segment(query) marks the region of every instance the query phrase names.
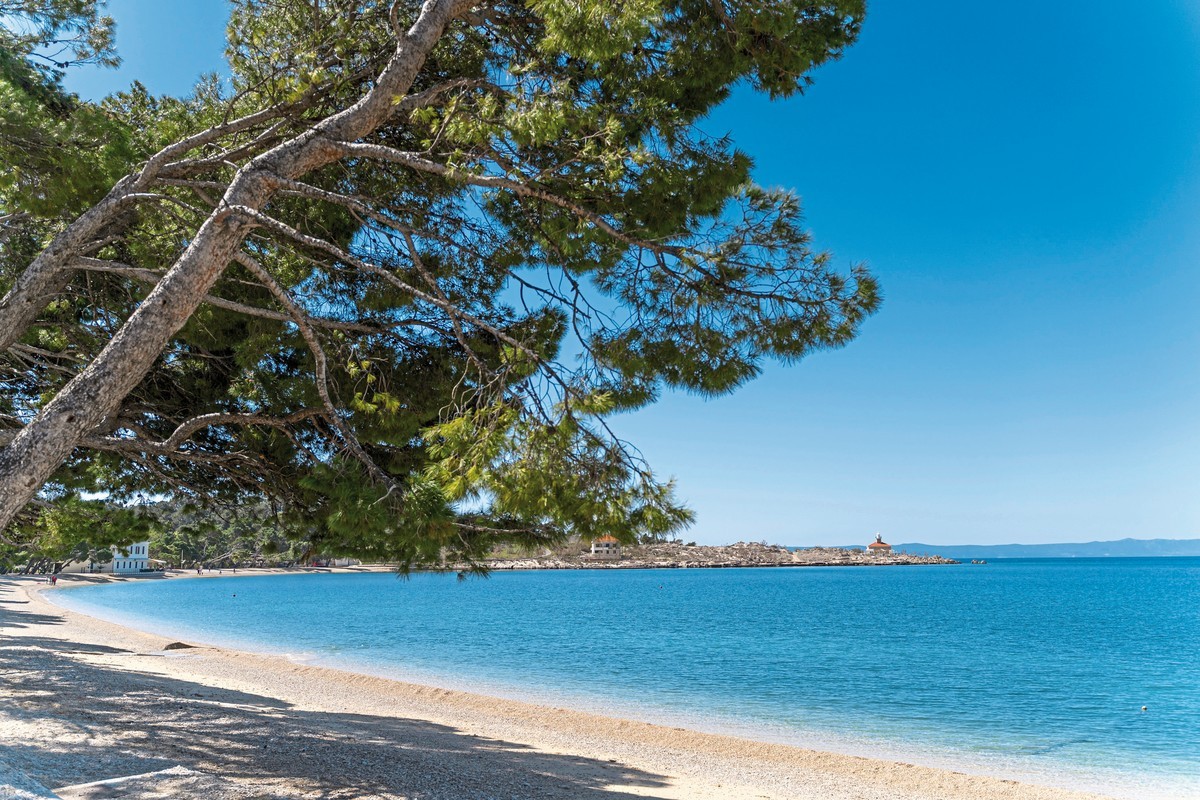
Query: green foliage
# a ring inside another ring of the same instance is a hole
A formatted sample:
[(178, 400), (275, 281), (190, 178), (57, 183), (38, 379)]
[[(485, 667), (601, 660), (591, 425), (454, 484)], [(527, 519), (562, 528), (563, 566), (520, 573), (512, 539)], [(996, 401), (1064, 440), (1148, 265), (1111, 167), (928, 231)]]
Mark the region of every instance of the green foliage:
[(214, 513), (212, 509), (188, 502), (167, 501), (151, 505), (150, 511), (158, 521), (150, 538), (150, 555), (172, 567), (183, 568), (197, 566), (268, 565), (300, 562), (311, 548), (309, 542), (288, 533), (286, 521), (269, 507), (261, 503), (223, 513)]
[(72, 97), (60, 96), (47, 104), (45, 94), (49, 91), (24, 91), (21, 81), (12, 79), (12, 73), (21, 67), (4, 63), (4, 53), (0, 51), (0, 159), (10, 166), (0, 174), (0, 201), (9, 213), (23, 212), (44, 216), (77, 215), (99, 200), (117, 179), (125, 173), (133, 160), (126, 129), (101, 108), (79, 102)]
[(28, 543), (22, 547), (0, 546), (0, 572), (43, 560), (47, 569), (54, 563), (73, 560), (107, 562), (111, 557), (109, 548), (147, 539), (160, 530), (158, 519), (146, 506), (118, 506), (102, 500), (85, 500), (74, 494), (67, 494), (57, 498), (53, 504), (44, 504), (21, 522), (19, 540)]
[(657, 483), (647, 469), (630, 475), (630, 453), (586, 423), (585, 419), (612, 411), (612, 395), (601, 393), (582, 398), (570, 414), (563, 413), (554, 425), (531, 419), (510, 408), (495, 408), (464, 415), (426, 430), (431, 462), (425, 474), (452, 501), (488, 499), (493, 513), (513, 519), (542, 520), (555, 534), (554, 543), (568, 537), (592, 538), (608, 534), (630, 542), (639, 533), (662, 535), (691, 523), (693, 514), (675, 500), (673, 483)]
[(73, 65), (89, 63), (115, 66), (120, 62), (113, 49), (114, 22), (111, 18), (101, 13), (106, 0), (0, 0), (0, 18), (4, 23), (0, 38), (5, 49), (21, 58), (28, 58), (44, 73), (53, 75)]
[[(752, 160), (728, 139), (707, 137), (696, 124), (741, 83), (780, 97), (803, 91), (814, 68), (838, 57), (860, 32), (862, 1), (740, 0), (536, 0), (491, 4), (452, 24), (388, 119), (362, 142), (414, 155), (440, 168), (426, 171), (401, 162), (349, 157), (303, 176), (308, 192), (281, 190), (264, 211), (308, 239), (257, 229), (245, 249), (315, 323), (306, 337), (252, 270), (230, 264), (208, 302), (180, 330), (97, 446), (79, 448), (43, 495), (49, 502), (100, 489), (122, 505), (161, 495), (210, 509), (173, 513), (154, 545), (178, 560), (205, 560), (220, 552), (348, 555), (413, 564), (472, 562), (502, 541), (530, 547), (610, 533), (625, 541), (666, 536), (691, 523), (692, 514), (629, 446), (608, 432), (606, 417), (652, 403), (665, 388), (720, 396), (754, 377), (768, 360), (788, 362), (849, 342), (880, 301), (878, 285), (863, 267), (839, 273), (829, 255), (813, 247), (795, 194), (754, 184)], [(63, 95), (52, 72), (30, 66), (28, 46), (0, 66), (0, 149), (21, 150), (20, 168), (0, 178), (0, 198), (29, 216), (0, 246), (0, 283), (11, 281), (67, 215), (87, 206), (120, 174), (165, 145), (241, 115), (284, 104), (270, 120), (207, 145), (116, 225), (94, 256), (161, 274), (180, 256), (241, 166), (361, 99), (396, 49), (391, 7), (402, 30), (421, 12), (416, 0), (367, 4), (346, 0), (235, 0), (229, 25), (230, 82), (204, 78), (188, 98), (154, 98), (138, 85), (96, 107)], [(150, 288), (127, 273), (92, 272), (73, 282), (22, 339), (37, 357), (10, 356), (0, 398), (0, 428), (27, 420), (108, 341)], [(276, 423), (232, 422), (201, 426), (169, 453), (157, 448), (182, 422), (202, 415), (270, 416)], [(85, 29), (108, 30), (86, 0), (59, 1)], [(212, 521), (260, 513), (261, 525)], [(96, 58), (109, 52), (101, 35), (91, 46)], [(229, 302), (275, 314), (243, 314)], [(405, 104), (436, 89), (424, 104)]]
[(654, 23), (660, 21), (665, 9), (658, 0), (635, 0), (618, 3), (582, 3), (569, 0), (534, 0), (529, 5), (540, 18), (544, 27), (544, 34), (539, 44), (541, 50), (552, 57), (567, 56), (594, 63), (604, 63), (621, 57), (636, 48), (653, 33)]
[(0, 161), (7, 167), (0, 175), (0, 210), (7, 214), (23, 212), (43, 216), (75, 216), (97, 201), (130, 166), (132, 158), (126, 129), (105, 110), (66, 93), (61, 86), (62, 70), (74, 63), (117, 64), (112, 48), (113, 20), (101, 15), (96, 0), (0, 0), (0, 84)]

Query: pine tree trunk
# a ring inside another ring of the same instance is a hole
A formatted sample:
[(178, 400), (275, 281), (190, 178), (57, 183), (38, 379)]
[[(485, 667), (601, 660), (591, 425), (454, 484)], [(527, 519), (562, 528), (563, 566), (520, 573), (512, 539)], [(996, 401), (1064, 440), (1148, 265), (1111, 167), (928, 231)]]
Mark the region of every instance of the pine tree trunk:
[(21, 274), (0, 301), (0, 352), (5, 351), (20, 338), (41, 312), (65, 287), (73, 274), (68, 263), (88, 242), (92, 240), (121, 212), (125, 198), (133, 187), (137, 175), (124, 178), (100, 201), (54, 238), (51, 242)]

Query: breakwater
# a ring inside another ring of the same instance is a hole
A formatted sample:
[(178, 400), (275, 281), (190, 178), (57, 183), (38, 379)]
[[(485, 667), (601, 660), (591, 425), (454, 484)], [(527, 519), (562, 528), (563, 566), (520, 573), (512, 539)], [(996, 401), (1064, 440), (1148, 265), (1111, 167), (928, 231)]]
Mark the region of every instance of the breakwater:
[(621, 549), (619, 557), (594, 555), (582, 549), (573, 552), (547, 553), (530, 557), (489, 559), (484, 562), (490, 570), (541, 569), (597, 569), (732, 568), (765, 567), (925, 565), (956, 564), (960, 562), (935, 555), (917, 555), (905, 553), (872, 554), (859, 550), (840, 548), (811, 548), (792, 550), (782, 546), (748, 542), (739, 542), (726, 546), (691, 545), (676, 543), (664, 543), (634, 546)]

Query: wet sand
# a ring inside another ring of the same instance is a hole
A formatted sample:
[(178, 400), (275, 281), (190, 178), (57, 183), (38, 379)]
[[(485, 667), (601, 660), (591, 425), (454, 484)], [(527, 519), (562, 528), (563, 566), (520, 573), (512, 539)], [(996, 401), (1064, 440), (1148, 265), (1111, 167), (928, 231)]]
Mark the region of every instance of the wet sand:
[(165, 649), (173, 641), (64, 610), (41, 597), (73, 583), (107, 578), (69, 575), (51, 589), (40, 578), (0, 577), (0, 798), (23, 777), (30, 798), (39, 784), (63, 798), (125, 797), (290, 798), (602, 799), (628, 797), (812, 800), (1094, 800), (1100, 796), (902, 763), (826, 753), (416, 685), (291, 662), (283, 658), (208, 647)]

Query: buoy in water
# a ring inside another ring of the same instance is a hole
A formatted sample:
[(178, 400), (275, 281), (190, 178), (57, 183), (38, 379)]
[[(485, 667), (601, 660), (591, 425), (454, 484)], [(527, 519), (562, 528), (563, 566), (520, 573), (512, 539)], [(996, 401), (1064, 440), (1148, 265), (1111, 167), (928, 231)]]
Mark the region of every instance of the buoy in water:
[(1141, 710), (1142, 712), (1146, 712), (1148, 710), (1147, 706), (1143, 705), (1141, 708)]

